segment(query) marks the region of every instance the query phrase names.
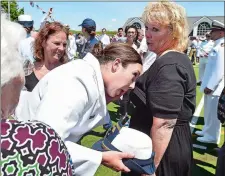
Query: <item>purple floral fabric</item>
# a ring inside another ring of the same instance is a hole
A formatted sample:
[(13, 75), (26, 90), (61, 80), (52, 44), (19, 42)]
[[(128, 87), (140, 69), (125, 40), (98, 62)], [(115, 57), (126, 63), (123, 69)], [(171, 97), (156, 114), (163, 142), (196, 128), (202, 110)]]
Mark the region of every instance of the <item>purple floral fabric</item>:
[[(27, 167), (30, 163), (34, 164), (38, 164), (39, 168), (43, 168), (46, 170), (48, 170), (51, 175), (70, 176), (75, 175), (75, 174), (71, 158), (64, 143), (52, 128), (47, 125), (40, 122), (35, 121), (29, 122), (20, 122), (13, 120), (1, 120), (1, 147), (6, 151), (10, 151), (14, 153), (2, 154), (3, 160), (1, 164), (4, 164), (1, 169), (6, 168), (5, 164), (9, 163), (11, 162), (4, 162), (4, 159), (8, 160), (9, 159), (8, 155), (13, 155), (16, 153), (20, 155), (20, 160), (17, 155), (16, 162), (20, 162), (29, 160), (31, 162), (24, 163), (23, 166), (29, 168)], [(17, 168), (18, 172), (17, 171), (16, 175), (23, 173)], [(26, 158), (24, 161), (24, 157)]]

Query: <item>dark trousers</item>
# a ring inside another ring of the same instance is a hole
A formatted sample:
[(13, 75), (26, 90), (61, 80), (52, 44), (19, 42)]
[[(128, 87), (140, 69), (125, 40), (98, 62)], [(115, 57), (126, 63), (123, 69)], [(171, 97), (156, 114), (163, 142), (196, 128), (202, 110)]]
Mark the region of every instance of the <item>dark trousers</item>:
[(130, 95), (129, 97), (130, 93), (130, 90), (129, 90), (123, 95), (123, 99), (121, 101), (120, 99), (120, 104), (119, 113), (123, 116), (128, 113), (128, 109), (130, 101)]
[(225, 176), (225, 141), (219, 152), (219, 155), (217, 160), (216, 175), (217, 176)]
[(194, 65), (196, 64), (196, 50), (197, 49), (193, 48), (190, 50), (189, 57)]

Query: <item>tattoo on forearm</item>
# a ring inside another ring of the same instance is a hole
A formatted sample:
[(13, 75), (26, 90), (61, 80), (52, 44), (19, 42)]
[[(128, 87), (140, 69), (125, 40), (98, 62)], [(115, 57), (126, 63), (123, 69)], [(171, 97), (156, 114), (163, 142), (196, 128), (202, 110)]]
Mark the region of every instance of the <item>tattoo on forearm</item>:
[(177, 119), (169, 119), (171, 120), (166, 120), (162, 123), (161, 127), (163, 127), (169, 129), (173, 129), (176, 123)]

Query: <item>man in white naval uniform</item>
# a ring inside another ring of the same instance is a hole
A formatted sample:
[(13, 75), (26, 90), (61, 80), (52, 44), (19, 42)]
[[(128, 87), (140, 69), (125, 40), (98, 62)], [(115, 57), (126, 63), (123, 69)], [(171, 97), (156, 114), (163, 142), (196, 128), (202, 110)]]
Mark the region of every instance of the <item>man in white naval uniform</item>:
[(211, 38), (210, 34), (206, 34), (206, 40), (202, 42), (199, 48), (199, 55), (200, 59), (199, 64), (199, 79), (197, 85), (201, 85), (202, 80), (204, 75), (205, 70), (208, 60), (209, 53), (213, 47), (214, 43), (211, 39)]
[(31, 16), (29, 15), (22, 15), (18, 16), (18, 23), (22, 25), (25, 29), (27, 33), (27, 38), (21, 41), (20, 42), (18, 48), (19, 52), (23, 59), (23, 63), (27, 60), (28, 60), (32, 63), (34, 62), (33, 53), (33, 47), (35, 39), (35, 38), (31, 36), (31, 32), (33, 28), (33, 23), (34, 23)]
[(224, 24), (218, 21), (214, 20), (212, 24), (211, 30), (210, 35), (211, 33), (211, 39), (215, 41), (214, 47), (213, 48), (209, 54), (208, 61), (200, 90), (205, 93), (204, 102), (204, 120), (205, 124), (202, 131), (197, 131), (196, 134), (202, 136), (197, 138), (197, 141), (205, 143), (211, 143), (218, 144), (220, 140), (221, 125), (219, 120), (217, 118), (217, 109), (219, 98), (224, 86)]

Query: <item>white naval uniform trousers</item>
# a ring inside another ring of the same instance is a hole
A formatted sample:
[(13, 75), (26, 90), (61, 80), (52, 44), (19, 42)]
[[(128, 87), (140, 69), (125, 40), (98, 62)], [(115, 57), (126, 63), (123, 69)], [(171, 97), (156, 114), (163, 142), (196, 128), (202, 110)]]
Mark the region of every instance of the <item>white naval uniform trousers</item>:
[(224, 38), (222, 38), (215, 41), (215, 44), (209, 55), (208, 61), (205, 72), (200, 90), (203, 92), (206, 87), (214, 91), (212, 93), (208, 95), (203, 95), (205, 96), (204, 109), (204, 120), (205, 124), (203, 128), (204, 138), (205, 139), (210, 141), (214, 141), (215, 143), (219, 143), (220, 140), (221, 124), (217, 117), (217, 109), (219, 98), (224, 86)]

